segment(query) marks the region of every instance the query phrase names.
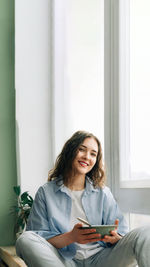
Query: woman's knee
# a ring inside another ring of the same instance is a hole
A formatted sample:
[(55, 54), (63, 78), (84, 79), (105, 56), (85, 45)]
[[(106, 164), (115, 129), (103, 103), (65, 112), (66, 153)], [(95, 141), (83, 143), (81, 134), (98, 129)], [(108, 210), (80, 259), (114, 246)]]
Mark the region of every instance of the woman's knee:
[(17, 255), (21, 256), (21, 250), (25, 248), (27, 245), (28, 247), (29, 241), (32, 237), (33, 236), (33, 232), (31, 231), (27, 231), (23, 233), (22, 233), (18, 239), (17, 238), (16, 245), (16, 249)]
[(16, 244), (16, 249), (17, 255), (21, 256), (22, 255), (22, 251), (28, 249), (29, 251), (30, 245), (33, 246), (33, 241), (35, 245), (35, 243), (40, 243), (42, 242), (43, 243), (45, 242), (46, 244), (46, 240), (43, 238), (39, 236), (39, 235), (32, 231), (25, 231), (25, 232), (21, 234), (19, 238), (17, 239)]
[(25, 231), (27, 232), (22, 233), (17, 240), (16, 243), (17, 244), (23, 243), (24, 244), (30, 240), (31, 239), (33, 239), (35, 234), (33, 233), (35, 232), (29, 231)]
[(139, 236), (147, 237), (148, 236), (149, 238), (150, 234), (150, 226), (141, 226), (141, 227), (134, 229), (133, 232), (135, 233)]
[(42, 237), (36, 233), (32, 231), (27, 231), (23, 233), (22, 233), (20, 237), (17, 239), (16, 244), (16, 251), (18, 255), (20, 254), (23, 249), (25, 252), (27, 248), (28, 252), (30, 250), (34, 251), (35, 247), (37, 249), (43, 248), (46, 249), (46, 248), (50, 250), (51, 248), (51, 250), (55, 249), (56, 250), (53, 246)]
[(150, 226), (143, 226), (138, 228), (137, 228), (132, 231), (131, 232), (131, 239), (135, 240), (135, 244), (139, 247), (139, 246), (143, 246), (143, 244), (150, 246)]

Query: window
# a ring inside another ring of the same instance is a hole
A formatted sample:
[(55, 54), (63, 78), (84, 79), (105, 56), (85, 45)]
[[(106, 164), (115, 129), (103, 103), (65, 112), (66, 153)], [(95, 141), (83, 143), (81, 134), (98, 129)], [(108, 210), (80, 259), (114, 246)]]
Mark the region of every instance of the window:
[(150, 127), (148, 118), (150, 114), (150, 109), (148, 104), (149, 96), (149, 80), (150, 74), (148, 66), (149, 58), (149, 38), (148, 34), (143, 34), (150, 23), (148, 13), (150, 9), (150, 5), (148, 1), (133, 0), (119, 1), (115, 0), (111, 1), (105, 1), (105, 81), (105, 154), (108, 179), (109, 184), (122, 209), (131, 214), (149, 214), (150, 192), (149, 166), (148, 153), (150, 144), (149, 137), (149, 133)]
[(150, 187), (150, 166), (149, 161), (150, 139), (149, 140), (150, 132), (150, 126), (149, 121), (150, 111), (150, 107), (149, 103), (150, 99), (150, 75), (149, 66), (150, 54), (149, 50), (150, 42), (150, 37), (145, 30), (150, 23), (149, 10), (150, 12), (150, 4), (148, 0), (140, 1), (142, 0), (131, 0), (125, 4), (120, 0), (120, 20), (119, 18), (120, 26), (120, 61), (121, 75), (119, 91), (120, 89), (120, 123), (121, 153), (121, 166), (120, 170), (121, 176), (121, 187)]

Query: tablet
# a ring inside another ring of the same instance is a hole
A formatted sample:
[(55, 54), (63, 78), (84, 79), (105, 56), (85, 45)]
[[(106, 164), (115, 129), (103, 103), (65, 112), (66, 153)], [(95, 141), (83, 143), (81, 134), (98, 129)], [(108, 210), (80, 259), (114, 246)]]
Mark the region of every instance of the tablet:
[(90, 226), (83, 226), (82, 229), (96, 229), (96, 233), (102, 234), (101, 235), (102, 239), (105, 235), (111, 235), (111, 231), (115, 230), (116, 226), (117, 225), (92, 225)]

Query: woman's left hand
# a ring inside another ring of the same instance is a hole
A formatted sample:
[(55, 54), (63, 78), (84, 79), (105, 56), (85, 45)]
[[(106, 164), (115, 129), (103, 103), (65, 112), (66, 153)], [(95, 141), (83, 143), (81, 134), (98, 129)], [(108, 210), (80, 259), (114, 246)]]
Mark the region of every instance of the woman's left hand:
[(118, 223), (119, 225), (119, 220), (117, 220), (119, 219), (115, 220), (116, 229), (113, 231), (111, 231), (111, 236), (105, 235), (103, 239), (102, 240), (102, 241), (112, 243), (110, 244), (114, 244), (117, 243), (122, 237), (117, 233)]

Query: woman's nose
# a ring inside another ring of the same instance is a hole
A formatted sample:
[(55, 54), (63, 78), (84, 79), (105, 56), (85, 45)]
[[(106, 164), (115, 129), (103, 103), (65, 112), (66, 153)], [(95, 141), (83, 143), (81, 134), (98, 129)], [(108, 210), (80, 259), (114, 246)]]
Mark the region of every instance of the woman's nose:
[(90, 153), (88, 152), (87, 151), (84, 155), (85, 158), (88, 159), (90, 158)]

